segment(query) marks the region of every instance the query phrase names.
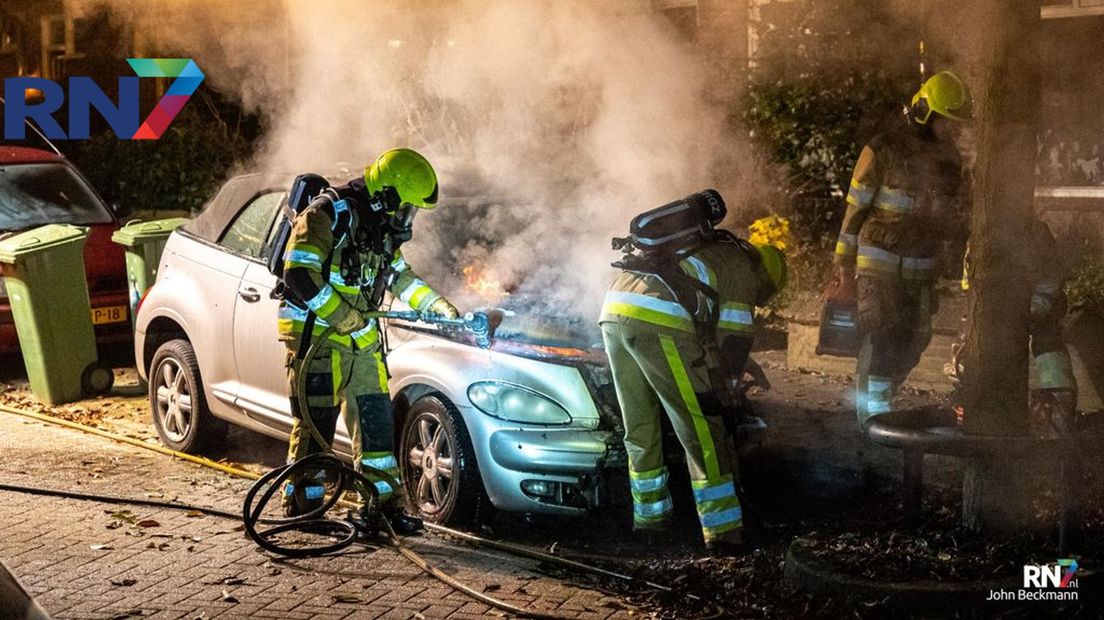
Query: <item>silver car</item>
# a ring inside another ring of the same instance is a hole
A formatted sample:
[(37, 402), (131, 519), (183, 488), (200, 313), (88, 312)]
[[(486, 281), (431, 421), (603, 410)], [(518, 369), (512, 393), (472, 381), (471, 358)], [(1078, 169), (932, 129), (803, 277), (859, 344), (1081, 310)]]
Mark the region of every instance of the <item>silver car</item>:
[[(478, 518), (487, 500), (499, 510), (576, 515), (607, 502), (624, 483), (610, 485), (611, 473), (625, 471), (619, 416), (603, 352), (598, 348), (583, 348), (545, 328), (534, 339), (523, 315), (507, 319), (499, 331), (501, 336), (489, 351), (477, 348), (469, 335), (393, 321), (383, 324), (391, 391), (397, 407), (396, 443), (405, 483), (424, 518), (437, 522), (463, 522)], [(143, 299), (136, 317), (135, 355), (140, 374), (148, 380), (153, 422), (164, 445), (187, 452), (204, 449), (224, 437), (229, 423), (279, 438), (287, 438), (291, 427), (284, 344), (276, 339), (277, 300), (270, 295), (278, 281), (266, 268), (277, 215), (282, 209), (291, 176), (251, 174), (230, 179), (198, 216), (170, 236), (160, 262), (156, 283)], [(338, 424), (337, 450), (348, 458), (352, 448), (343, 424)]]

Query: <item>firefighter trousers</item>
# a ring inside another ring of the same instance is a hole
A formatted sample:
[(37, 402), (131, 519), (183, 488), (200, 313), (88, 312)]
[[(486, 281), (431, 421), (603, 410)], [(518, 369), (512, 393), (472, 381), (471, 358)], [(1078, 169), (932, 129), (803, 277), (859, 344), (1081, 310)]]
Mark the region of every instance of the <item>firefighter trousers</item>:
[(698, 513), (705, 540), (739, 541), (742, 513), (736, 487), (738, 478), (735, 446), (718, 412), (704, 412), (700, 400), (710, 389), (707, 373), (702, 362), (702, 349), (694, 335), (654, 326), (627, 318), (602, 322), (602, 332), (625, 428), (624, 444), (628, 455), (634, 530), (664, 529), (669, 524), (673, 509), (662, 443), (661, 406), (666, 413), (685, 452)]
[(932, 337), (931, 322), (937, 303), (934, 288), (929, 281), (912, 281), (893, 278), (858, 276), (858, 323), (863, 339), (858, 358), (856, 374), (856, 407), (859, 426), (863, 428), (870, 417), (891, 411), (893, 394), (919, 362)]
[[(323, 438), (332, 445), (339, 414), (344, 416), (354, 454), (354, 468), (373, 481), (384, 505), (402, 500), (401, 488), (393, 488), (390, 482), (372, 474), (365, 466), (384, 471), (401, 485), (401, 476), (394, 453), (394, 409), (388, 390), (387, 373), (380, 353), (353, 353), (339, 346), (323, 345), (308, 369), (302, 368), (303, 361), (297, 358), (298, 340), (288, 341), (287, 367), (292, 409), (294, 419), (289, 439), (288, 462), (293, 462), (307, 455), (324, 451), (326, 447), (318, 443), (300, 418), (302, 409), (297, 392), (299, 373), (306, 372), (306, 409), (311, 421)], [(308, 471), (285, 486), (283, 495), (285, 506), (290, 506), (292, 512), (302, 513), (319, 504), (324, 494), (325, 471)]]

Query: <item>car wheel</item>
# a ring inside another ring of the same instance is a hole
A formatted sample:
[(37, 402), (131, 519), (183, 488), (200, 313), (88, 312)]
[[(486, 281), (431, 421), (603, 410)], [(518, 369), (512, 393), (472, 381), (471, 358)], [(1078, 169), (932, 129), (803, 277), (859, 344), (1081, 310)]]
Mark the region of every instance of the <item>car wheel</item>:
[(187, 340), (175, 339), (161, 345), (154, 354), (148, 373), (148, 391), (153, 423), (161, 442), (167, 447), (174, 450), (189, 453), (208, 451), (219, 446), (228, 431), (226, 423), (216, 418), (210, 413), (204, 396), (200, 372), (193, 348)]
[(439, 524), (471, 524), (479, 519), (480, 508), (484, 503), (485, 494), (470, 437), (463, 419), (458, 410), (446, 400), (437, 396), (425, 396), (414, 402), (404, 418), (399, 455), (403, 481), (412, 503), (423, 519)]

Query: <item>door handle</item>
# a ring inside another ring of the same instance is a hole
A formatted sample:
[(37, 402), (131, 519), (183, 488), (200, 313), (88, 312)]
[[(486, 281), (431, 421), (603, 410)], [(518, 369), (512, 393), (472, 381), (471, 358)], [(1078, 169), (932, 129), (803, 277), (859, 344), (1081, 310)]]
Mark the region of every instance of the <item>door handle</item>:
[(261, 295), (255, 288), (251, 287), (247, 287), (247, 288), (239, 290), (239, 296), (247, 302), (256, 302), (260, 300)]

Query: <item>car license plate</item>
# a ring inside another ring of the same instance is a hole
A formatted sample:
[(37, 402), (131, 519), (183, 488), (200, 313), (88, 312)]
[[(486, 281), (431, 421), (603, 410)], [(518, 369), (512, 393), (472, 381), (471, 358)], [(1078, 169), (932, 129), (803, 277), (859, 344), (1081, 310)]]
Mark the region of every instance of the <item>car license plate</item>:
[(92, 321), (94, 325), (122, 322), (127, 319), (127, 315), (126, 306), (120, 305), (116, 306), (100, 307), (91, 309)]

